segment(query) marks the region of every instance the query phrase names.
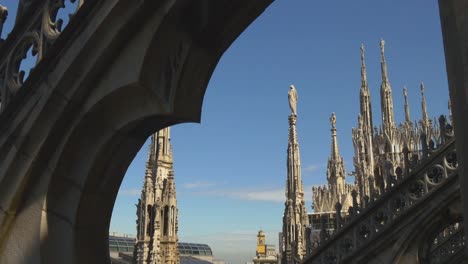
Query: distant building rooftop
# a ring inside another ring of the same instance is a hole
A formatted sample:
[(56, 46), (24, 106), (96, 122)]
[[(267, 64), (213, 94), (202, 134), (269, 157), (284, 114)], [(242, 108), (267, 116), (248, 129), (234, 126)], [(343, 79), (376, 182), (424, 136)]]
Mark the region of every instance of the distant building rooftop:
[(209, 256), (213, 256), (212, 251), (210, 247), (206, 244), (191, 243), (179, 242), (178, 245), (178, 249), (180, 256), (187, 255), (192, 255)]
[[(212, 260), (213, 254), (211, 248), (206, 244), (178, 242), (178, 249), (180, 257), (180, 264), (213, 264)], [(109, 248), (111, 259), (113, 264), (130, 263), (133, 255), (134, 247), (136, 240), (133, 236), (126, 235), (124, 236), (117, 236), (113, 233), (109, 235)]]
[(109, 250), (111, 253), (114, 252), (133, 252), (135, 243), (135, 238), (127, 237), (113, 236), (109, 236)]

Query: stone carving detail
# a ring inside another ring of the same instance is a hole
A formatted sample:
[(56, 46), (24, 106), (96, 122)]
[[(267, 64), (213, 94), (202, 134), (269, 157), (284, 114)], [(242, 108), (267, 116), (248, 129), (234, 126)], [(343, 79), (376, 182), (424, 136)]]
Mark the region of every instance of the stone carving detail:
[(293, 115), (297, 115), (297, 105), (298, 97), (297, 92), (294, 86), (295, 85), (290, 85), (290, 89), (288, 93), (289, 107), (290, 105), (291, 112)]
[[(43, 14), (42, 25), (43, 32), (46, 38), (54, 40), (59, 36), (63, 29), (64, 23), (63, 19), (57, 17), (60, 10), (66, 8), (65, 0), (51, 0), (46, 6)], [(69, 0), (71, 4), (78, 1), (77, 8), (80, 8), (84, 0)], [(67, 15), (71, 18), (73, 15), (73, 13)]]
[[(59, 36), (63, 29), (63, 21), (57, 16), (60, 10), (65, 7), (65, 0), (47, 0), (38, 8), (34, 10), (28, 10), (35, 2), (28, 0), (21, 0), (19, 3), (16, 22), (20, 20), (33, 20), (22, 24), (27, 25), (19, 37), (18, 35), (1, 40), (0, 43), (6, 49), (2, 50), (3, 57), (0, 57), (0, 114), (5, 110), (10, 100), (18, 91), (25, 81), (26, 72), (20, 69), (21, 64), (26, 58), (27, 52), (31, 49), (32, 55), (36, 57), (36, 61), (28, 61), (27, 64), (32, 70), (47, 54), (48, 49)], [(8, 13), (5, 7), (0, 6), (0, 33)], [(81, 7), (85, 0), (69, 0), (70, 3), (75, 3), (77, 7), (75, 13)], [(35, 14), (24, 18), (25, 13), (35, 12)], [(9, 45), (4, 45), (1, 43), (9, 43)], [(72, 13), (69, 17), (72, 18)]]
[(8, 66), (8, 70), (7, 75), (8, 77), (7, 82), (8, 88), (10, 93), (15, 94), (24, 82), (24, 78), (26, 73), (20, 69), (21, 64), (23, 60), (27, 58), (27, 52), (31, 49), (33, 56), (37, 56), (36, 63), (40, 60), (41, 56), (41, 48), (40, 37), (37, 32), (31, 32), (24, 35), (23, 40), (16, 47), (16, 48), (11, 55)]
[[(393, 223), (401, 215), (411, 209), (411, 207), (421, 201), (440, 185), (448, 179), (457, 175), (457, 167), (456, 154), (454, 140), (450, 139), (446, 144), (437, 146), (439, 147), (431, 151), (428, 157), (418, 163), (415, 167), (411, 169), (409, 175), (403, 173), (401, 177), (392, 188), (385, 189), (380, 198), (374, 201), (370, 201), (368, 205), (356, 204), (348, 209), (353, 212), (348, 219), (346, 224), (341, 228), (336, 228), (337, 231), (324, 241), (320, 241), (320, 245), (313, 257), (313, 261), (309, 263), (328, 263), (332, 258), (337, 263), (342, 259), (346, 258), (352, 251), (357, 249), (367, 241), (371, 240)], [(338, 243), (340, 246), (337, 251), (333, 243), (325, 243), (328, 241), (347, 241)], [(462, 243), (459, 237), (454, 236), (449, 239), (456, 240), (458, 244)], [(443, 254), (439, 251), (447, 251), (445, 248), (430, 253), (433, 254)], [(328, 237), (330, 234), (324, 234), (323, 237)], [(398, 191), (393, 191), (394, 188), (398, 188)], [(341, 213), (340, 209), (337, 213)]]

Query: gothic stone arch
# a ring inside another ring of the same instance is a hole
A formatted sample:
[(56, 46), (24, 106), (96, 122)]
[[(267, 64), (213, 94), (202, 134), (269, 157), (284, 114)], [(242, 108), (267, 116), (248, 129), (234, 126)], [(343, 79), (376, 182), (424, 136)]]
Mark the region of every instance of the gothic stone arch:
[(164, 127), (183, 122), (199, 122), (206, 86), (217, 63), (223, 53), (244, 29), (269, 5), (272, 0), (242, 0), (234, 1), (182, 0), (148, 1), (108, 0), (104, 1), (87, 1), (77, 15), (79, 21), (71, 24), (58, 41), (49, 57), (44, 59), (22, 88), (24, 90), (0, 118), (0, 254), (4, 263), (108, 263), (108, 231), (112, 209), (121, 181), (130, 162), (150, 134)]

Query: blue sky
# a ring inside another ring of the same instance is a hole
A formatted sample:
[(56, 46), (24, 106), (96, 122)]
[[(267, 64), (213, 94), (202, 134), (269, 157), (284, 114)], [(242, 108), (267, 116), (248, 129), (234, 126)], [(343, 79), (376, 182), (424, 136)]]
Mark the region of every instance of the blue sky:
[[(379, 99), (380, 73), (379, 39), (384, 38), (390, 81), (393, 91), (395, 114), (397, 122), (404, 120), (402, 88), (407, 85), (412, 119), (419, 119), (421, 115), (419, 84), (424, 80), (429, 114), (435, 116), (447, 113), (448, 92), (437, 1), (418, 0), (374, 1), (367, 0), (345, 1), (276, 0), (239, 38), (225, 53), (214, 72), (205, 96), (201, 124), (181, 124), (172, 128), (172, 138), (179, 209), (179, 241), (208, 243), (217, 257), (235, 263), (243, 263), (254, 257), (256, 232), (261, 228), (266, 232), (268, 244), (277, 244), (277, 233), (281, 230), (286, 172), (286, 156), (289, 110), (286, 93), (290, 84), (295, 84), (299, 94), (297, 126), (301, 153), (303, 180), (306, 191), (307, 207), (311, 212), (311, 186), (325, 183), (326, 162), (330, 152), (330, 132), (329, 117), (332, 111), (336, 113), (339, 145), (348, 172), (352, 171), (352, 155), (351, 128), (356, 126), (359, 107), (360, 69), (360, 43), (365, 45), (368, 77), (372, 100), (374, 124), (380, 124), (380, 103)], [(135, 234), (135, 207), (143, 181), (146, 144), (128, 169), (115, 204), (110, 230)], [(16, 5), (16, 1), (1, 2), (8, 7)], [(9, 24), (14, 20), (14, 12), (10, 12)], [(7, 23), (3, 36), (9, 31)]]

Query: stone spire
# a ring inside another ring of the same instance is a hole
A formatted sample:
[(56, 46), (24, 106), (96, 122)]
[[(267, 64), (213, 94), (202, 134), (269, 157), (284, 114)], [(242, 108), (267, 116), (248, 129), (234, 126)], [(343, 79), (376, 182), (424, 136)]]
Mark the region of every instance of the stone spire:
[(360, 47), (361, 53), (361, 89), (365, 89), (368, 90), (367, 75), (365, 61), (365, 49), (363, 44), (362, 43)]
[(287, 173), (285, 209), (283, 217), (283, 235), (284, 245), (283, 264), (291, 264), (300, 263), (306, 254), (305, 235), (306, 228), (308, 224), (307, 212), (305, 208), (304, 193), (301, 175), (301, 168), (299, 148), (296, 129), (296, 124), (297, 116), (292, 107), (292, 113), (289, 117), (289, 130), (287, 154)]
[(407, 89), (405, 85), (403, 89), (404, 100), (405, 118), (405, 122), (410, 125), (412, 123), (410, 117), (410, 113), (408, 100), (407, 95)]
[(362, 116), (364, 125), (362, 129), (365, 134), (373, 135), (372, 114), (371, 101), (370, 92), (368, 87), (365, 60), (364, 54), (365, 50), (364, 51), (364, 46), (362, 43), (361, 48), (361, 78), (360, 101), (360, 115)]
[(330, 118), (331, 130), (332, 141), (331, 150), (331, 159), (335, 160), (338, 159), (339, 155), (339, 149), (337, 139), (336, 119), (336, 117), (335, 113), (332, 113)]
[(426, 101), (424, 91), (424, 84), (422, 81), (420, 86), (421, 94), (421, 98), (422, 116), (422, 121), (424, 126), (428, 127), (430, 126), (429, 122), (430, 122), (427, 111)]
[(382, 38), (380, 41), (381, 63), (381, 69), (382, 83), (387, 83), (389, 82), (388, 77), (387, 67), (386, 63), (385, 54), (385, 42)]
[(337, 138), (336, 119), (335, 112), (330, 116), (332, 144), (331, 142), (331, 154), (328, 160), (327, 173), (327, 179), (330, 186), (334, 186), (331, 188), (336, 188), (339, 194), (344, 194), (345, 177), (346, 177), (343, 158), (340, 156)]
[(137, 233), (136, 256), (135, 256), (137, 263), (146, 263), (150, 260), (151, 234), (150, 211), (146, 208), (153, 208), (155, 203), (154, 196), (154, 181), (155, 179), (153, 174), (155, 162), (155, 133), (151, 137), (151, 141), (148, 147), (144, 181), (141, 193), (141, 197), (137, 206)]
[(177, 205), (173, 172), (173, 168), (172, 147), (170, 141), (170, 128), (166, 128), (159, 131), (151, 136), (151, 142), (148, 149), (148, 156), (146, 164), (145, 179), (141, 197), (139, 201), (137, 212), (137, 226), (136, 257), (136, 263), (141, 264), (166, 263), (179, 263), (179, 259), (177, 251)]
[(374, 148), (373, 139), (374, 131), (372, 121), (372, 117), (371, 98), (367, 82), (366, 70), (364, 52), (364, 46), (361, 44), (361, 75), (360, 104), (360, 113), (358, 119), (358, 124), (357, 129), (354, 130), (353, 135), (353, 143), (355, 147), (356, 154), (356, 158), (360, 160), (359, 165), (354, 166), (359, 166), (358, 170), (358, 174), (355, 179), (360, 182), (360, 178), (365, 179), (372, 173), (374, 164), (374, 153), (373, 146)]
[(381, 57), (381, 68), (382, 80), (380, 92), (381, 98), (382, 123), (382, 127), (387, 136), (391, 137), (393, 133), (392, 133), (395, 127), (394, 116), (393, 104), (392, 93), (391, 87), (389, 82), (384, 50), (385, 42), (383, 39), (380, 41)]

